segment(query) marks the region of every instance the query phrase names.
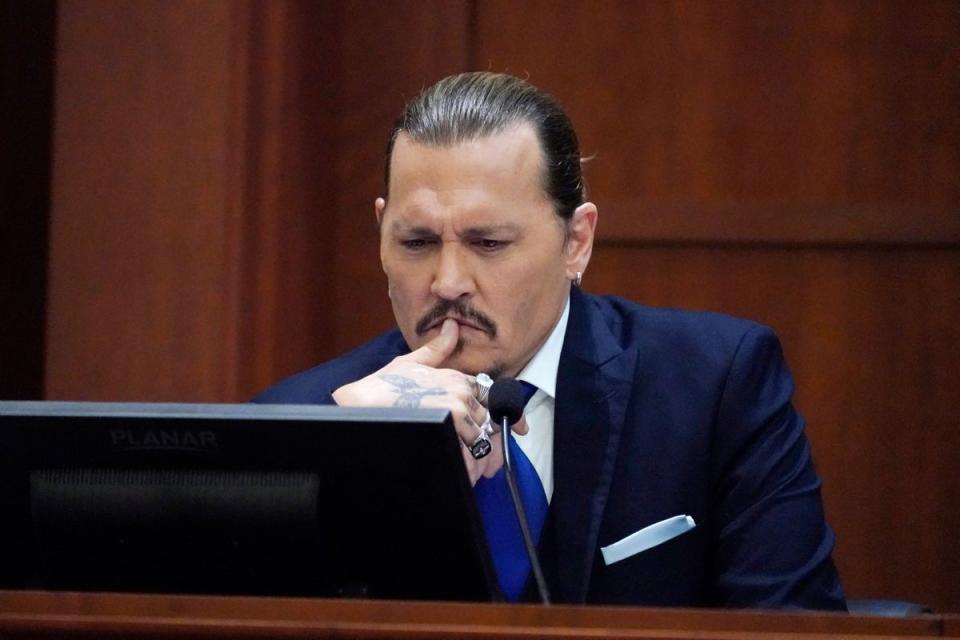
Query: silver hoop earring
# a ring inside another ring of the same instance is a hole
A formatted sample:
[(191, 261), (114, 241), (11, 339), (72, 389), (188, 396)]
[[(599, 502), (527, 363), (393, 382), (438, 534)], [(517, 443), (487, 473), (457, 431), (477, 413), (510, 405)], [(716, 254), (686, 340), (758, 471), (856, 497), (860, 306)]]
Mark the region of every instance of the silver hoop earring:
[(575, 277), (573, 281), (574, 286), (579, 287), (581, 286), (583, 273), (579, 271), (577, 271)]

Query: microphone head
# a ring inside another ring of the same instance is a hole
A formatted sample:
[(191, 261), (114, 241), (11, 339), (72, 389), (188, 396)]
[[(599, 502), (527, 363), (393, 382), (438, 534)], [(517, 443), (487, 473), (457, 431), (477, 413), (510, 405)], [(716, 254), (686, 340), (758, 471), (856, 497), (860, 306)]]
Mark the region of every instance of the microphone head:
[(523, 386), (519, 381), (511, 378), (504, 378), (495, 381), (490, 390), (488, 400), (488, 406), (491, 416), (492, 422), (497, 425), (502, 425), (504, 417), (510, 425), (519, 421), (523, 414), (523, 410), (526, 403)]

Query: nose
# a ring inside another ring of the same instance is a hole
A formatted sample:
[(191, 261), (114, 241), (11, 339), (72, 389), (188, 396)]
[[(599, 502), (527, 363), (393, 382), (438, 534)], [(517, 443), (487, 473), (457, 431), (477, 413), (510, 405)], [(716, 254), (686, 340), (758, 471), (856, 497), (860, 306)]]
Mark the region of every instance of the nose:
[(464, 255), (458, 243), (445, 243), (439, 253), (436, 269), (431, 287), (431, 294), (443, 299), (453, 300), (463, 297), (468, 297), (475, 292), (475, 284), (469, 264), (469, 257)]

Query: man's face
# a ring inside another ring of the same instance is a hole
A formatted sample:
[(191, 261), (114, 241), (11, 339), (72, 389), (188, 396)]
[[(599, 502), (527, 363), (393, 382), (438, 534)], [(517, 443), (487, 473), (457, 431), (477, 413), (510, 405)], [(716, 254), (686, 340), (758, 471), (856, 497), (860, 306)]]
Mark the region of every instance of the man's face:
[(546, 339), (563, 310), (575, 266), (565, 245), (565, 228), (541, 186), (542, 161), (538, 140), (531, 126), (521, 125), (496, 135), (450, 147), (417, 145), (401, 132), (393, 149), (388, 203), (377, 200), (377, 214), (381, 224), (381, 257), (398, 326), (412, 350), (435, 338), (445, 317), (458, 321), (460, 342), (457, 350), (442, 366), (465, 372), (516, 375)]

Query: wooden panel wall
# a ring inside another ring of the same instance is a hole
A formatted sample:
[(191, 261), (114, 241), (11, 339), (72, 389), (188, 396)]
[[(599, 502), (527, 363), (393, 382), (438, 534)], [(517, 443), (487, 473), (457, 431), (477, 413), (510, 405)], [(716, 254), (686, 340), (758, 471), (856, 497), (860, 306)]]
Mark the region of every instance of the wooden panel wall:
[(239, 8), (220, 3), (111, 3), (63, 2), (59, 9), (56, 108), (46, 393), (51, 399), (193, 399), (225, 397), (231, 393), (234, 380), (236, 330), (232, 319), (240, 285), (233, 262), (240, 225), (234, 192), (243, 188), (244, 98), (247, 38)]
[(766, 321), (781, 335), (800, 388), (797, 401), (808, 419), (831, 519), (839, 535), (837, 557), (850, 595), (922, 599), (943, 610), (960, 610), (959, 475), (952, 469), (958, 443), (960, 336), (954, 320), (960, 312), (960, 15), (954, 2), (634, 2), (465, 0), (398, 3), (288, 0), (264, 3), (243, 0), (93, 3), (65, 0), (60, 4), (46, 386), (48, 398), (239, 401), (272, 381), (356, 345), (392, 323), (377, 255), (371, 202), (382, 190), (382, 151), (391, 121), (409, 96), (444, 74), (474, 67), (527, 74), (568, 106), (592, 161), (588, 176), (601, 212), (599, 242), (585, 288), (654, 304), (713, 309)]
[(279, 378), (332, 356), (391, 322), (383, 287), (371, 287), (379, 272), (372, 202), (380, 190), (383, 146), (390, 124), (406, 99), (432, 80), (466, 65), (466, 5), (442, 2), (404, 4), (316, 2), (88, 2), (64, 0), (59, 21), (55, 155), (49, 299), (46, 394), (49, 399), (183, 400), (240, 401)]

